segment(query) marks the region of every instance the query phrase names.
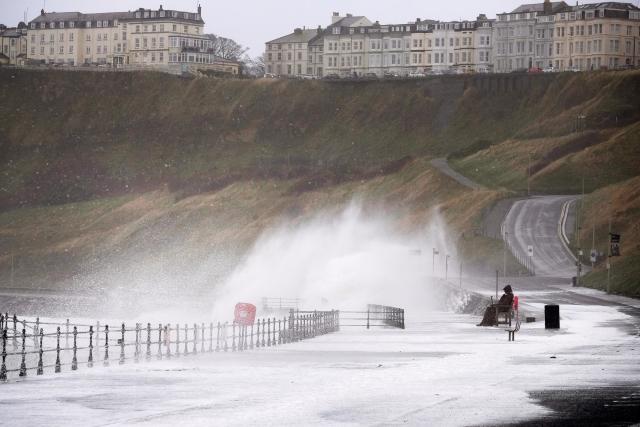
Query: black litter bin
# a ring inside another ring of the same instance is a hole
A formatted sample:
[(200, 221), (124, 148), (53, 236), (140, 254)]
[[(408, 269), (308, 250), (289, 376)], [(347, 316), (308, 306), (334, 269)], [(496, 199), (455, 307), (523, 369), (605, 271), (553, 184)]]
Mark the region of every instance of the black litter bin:
[(572, 286), (575, 287), (577, 286), (577, 277), (573, 276), (575, 277), (572, 277)]
[(560, 311), (558, 305), (545, 305), (545, 329), (560, 329)]

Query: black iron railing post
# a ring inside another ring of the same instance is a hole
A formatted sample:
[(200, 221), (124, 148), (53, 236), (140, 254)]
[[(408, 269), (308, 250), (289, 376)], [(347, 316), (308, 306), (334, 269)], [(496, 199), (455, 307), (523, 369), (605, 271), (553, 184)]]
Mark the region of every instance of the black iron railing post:
[(171, 325), (170, 323), (165, 326), (165, 337), (166, 357), (167, 359), (171, 359), (171, 332), (172, 330)]
[(217, 331), (216, 342), (216, 346), (215, 351), (218, 352), (220, 351), (220, 340), (221, 324), (219, 321), (217, 324)]
[(94, 331), (93, 330), (93, 326), (90, 326), (89, 331), (89, 353), (87, 365), (90, 368), (94, 367), (93, 366), (93, 335)]
[(188, 344), (189, 339), (188, 336), (188, 324), (185, 323), (184, 328), (184, 333), (185, 337), (184, 342), (184, 354), (186, 357), (189, 353)]
[(27, 376), (26, 361), (26, 329), (22, 328), (22, 341), (21, 358), (21, 362), (19, 374), (20, 377), (24, 377)]
[(104, 333), (105, 333), (104, 355), (103, 366), (107, 367), (110, 364), (109, 359), (109, 326), (105, 325)]
[(205, 351), (205, 324), (203, 323), (202, 322), (200, 332), (201, 330), (201, 353), (204, 353)]
[(210, 323), (209, 338), (209, 352), (213, 352), (213, 331), (214, 327), (213, 322)]
[(147, 323), (147, 344), (146, 355), (146, 359), (148, 362), (151, 358), (151, 324), (149, 323)]
[(176, 357), (180, 357), (180, 327), (179, 323), (177, 324), (176, 325), (176, 340), (175, 355)]
[(73, 331), (73, 353), (72, 364), (71, 369), (74, 371), (78, 369), (77, 354), (77, 326), (74, 326)]
[(40, 329), (39, 338), (39, 358), (36, 375), (43, 375), (44, 371), (43, 370), (43, 351), (44, 353), (43, 346), (43, 340), (44, 334), (43, 329)]
[(61, 335), (60, 328), (58, 325), (57, 329), (56, 336), (57, 345), (56, 343), (56, 356), (55, 369), (55, 373), (59, 373), (61, 372), (60, 351), (60, 339)]
[(134, 359), (134, 363), (139, 363), (140, 349), (140, 323), (136, 323), (135, 336), (135, 342)]
[(158, 329), (158, 345), (156, 358), (159, 360), (163, 359), (162, 358), (162, 324), (159, 324)]
[(125, 332), (126, 328), (125, 327), (125, 323), (122, 323), (121, 328), (120, 352), (119, 364), (121, 365), (125, 363)]
[(7, 356), (6, 349), (7, 337), (7, 333), (6, 324), (3, 326), (5, 326), (2, 331), (2, 362), (0, 368), (0, 381), (5, 382), (7, 379), (6, 356)]

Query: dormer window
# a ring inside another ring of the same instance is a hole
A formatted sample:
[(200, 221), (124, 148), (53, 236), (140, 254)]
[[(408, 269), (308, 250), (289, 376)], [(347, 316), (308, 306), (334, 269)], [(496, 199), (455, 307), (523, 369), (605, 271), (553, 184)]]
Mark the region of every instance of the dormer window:
[(118, 21), (116, 18), (113, 22), (113, 26), (118, 26)]
[(53, 23), (50, 23), (50, 29), (54, 29), (55, 27), (55, 23), (51, 22)]
[(178, 13), (175, 11), (172, 12), (172, 17), (176, 18), (178, 17)]
[(189, 14), (185, 12), (184, 15), (184, 19), (188, 19), (187, 20), (189, 19)]
[(165, 11), (160, 11), (159, 14), (160, 17), (163, 18), (165, 17)]
[(36, 23), (31, 23), (31, 29), (36, 29)]
[(155, 18), (156, 17), (156, 13), (157, 12), (153, 11), (151, 13), (151, 18)]
[(135, 16), (136, 16), (137, 19), (140, 19), (141, 17), (141, 12), (136, 12)]
[(149, 13), (150, 12), (146, 11), (144, 13), (144, 18), (149, 18)]
[(339, 35), (341, 31), (340, 32), (340, 27), (334, 27), (332, 31), (333, 34), (335, 35)]
[(101, 28), (102, 26), (102, 21), (97, 21), (96, 26), (98, 27), (96, 28)]
[(75, 28), (75, 24), (74, 22), (70, 22), (69, 24), (69, 28)]
[(65, 26), (64, 22), (60, 22), (60, 29), (64, 29), (65, 27)]

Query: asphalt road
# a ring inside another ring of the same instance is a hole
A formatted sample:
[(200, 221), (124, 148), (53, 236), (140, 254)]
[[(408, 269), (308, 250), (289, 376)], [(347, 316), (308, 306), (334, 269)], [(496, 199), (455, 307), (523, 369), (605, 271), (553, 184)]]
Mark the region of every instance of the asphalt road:
[(529, 246), (533, 247), (533, 262), (536, 276), (543, 277), (553, 277), (570, 278), (576, 275), (575, 259), (564, 244), (560, 236), (560, 227), (562, 211), (566, 203), (575, 200), (578, 196), (542, 196), (516, 201), (507, 215), (504, 224), (505, 237), (514, 249), (522, 254), (527, 254)]

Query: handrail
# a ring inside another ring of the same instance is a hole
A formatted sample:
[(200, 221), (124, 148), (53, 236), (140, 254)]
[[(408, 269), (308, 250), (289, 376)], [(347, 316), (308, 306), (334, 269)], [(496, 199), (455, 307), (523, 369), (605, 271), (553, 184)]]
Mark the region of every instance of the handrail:
[[(339, 311), (318, 311), (306, 313), (291, 310), (288, 317), (277, 318), (273, 317), (257, 319), (250, 325), (240, 325), (233, 322), (185, 323), (161, 324), (142, 323), (113, 325), (96, 323), (96, 325), (73, 324), (69, 319), (62, 323), (40, 322), (39, 317), (34, 320), (0, 314), (1, 353), (0, 382), (7, 381), (8, 376), (17, 372), (20, 377), (26, 377), (29, 371), (36, 370), (37, 375), (43, 375), (52, 369), (56, 373), (60, 373), (62, 369), (71, 366), (71, 370), (77, 370), (85, 367), (92, 368), (97, 360), (102, 360), (103, 366), (108, 366), (113, 362), (122, 365), (132, 360), (136, 363), (149, 360), (195, 355), (200, 353), (237, 352), (285, 344), (339, 331)], [(33, 329), (34, 333), (26, 332)]]

